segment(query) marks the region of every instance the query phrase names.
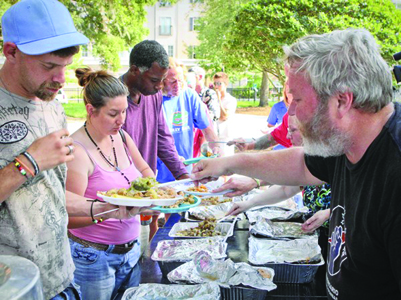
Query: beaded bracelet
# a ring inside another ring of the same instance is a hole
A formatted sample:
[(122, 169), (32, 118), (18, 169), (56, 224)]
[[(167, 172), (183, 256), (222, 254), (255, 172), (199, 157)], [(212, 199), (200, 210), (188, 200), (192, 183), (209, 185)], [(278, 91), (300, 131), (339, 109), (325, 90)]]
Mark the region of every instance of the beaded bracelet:
[(93, 223), (95, 224), (100, 223), (104, 221), (103, 218), (97, 219), (94, 218), (93, 213), (93, 206), (95, 202), (103, 202), (97, 199), (91, 200), (88, 199), (87, 201), (92, 202), (91, 204), (90, 213), (92, 220)]
[(22, 169), (29, 173), (33, 178), (35, 175), (32, 170), (19, 159), (16, 156), (15, 161), (20, 165)]
[(26, 171), (17, 160), (14, 160), (14, 162), (15, 166), (22, 175), (28, 179), (28, 177)]
[(32, 156), (31, 154), (30, 154), (26, 151), (21, 154), (24, 155), (30, 162), (33, 166), (34, 167), (35, 175), (36, 176), (40, 171), (39, 167), (36, 161)]

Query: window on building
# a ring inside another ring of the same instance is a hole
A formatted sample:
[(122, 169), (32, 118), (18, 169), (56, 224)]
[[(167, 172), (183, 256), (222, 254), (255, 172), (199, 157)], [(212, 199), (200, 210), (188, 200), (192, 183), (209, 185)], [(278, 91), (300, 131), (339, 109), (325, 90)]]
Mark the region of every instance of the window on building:
[(192, 59), (196, 59), (196, 46), (189, 46), (188, 49), (188, 58)]
[(169, 17), (161, 17), (160, 20), (160, 26), (159, 34), (162, 35), (171, 35), (172, 27), (171, 23), (172, 25), (171, 18)]
[(192, 31), (196, 30), (198, 28), (196, 28), (198, 24), (197, 23), (197, 22), (199, 18), (200, 17), (190, 17), (189, 22), (189, 30)]
[(174, 46), (172, 45), (168, 45), (168, 47), (167, 52), (169, 57), (174, 57)]
[(171, 2), (167, 1), (159, 1), (159, 7), (170, 7), (172, 6)]

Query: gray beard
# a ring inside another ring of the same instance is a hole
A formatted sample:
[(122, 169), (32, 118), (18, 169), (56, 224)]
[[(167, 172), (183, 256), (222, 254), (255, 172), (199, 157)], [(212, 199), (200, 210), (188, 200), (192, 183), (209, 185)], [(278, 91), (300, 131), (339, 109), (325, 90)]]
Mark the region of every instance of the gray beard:
[(303, 139), (303, 143), (304, 149), (305, 154), (313, 156), (330, 157), (343, 155), (347, 151), (349, 143), (347, 136), (343, 135), (332, 134), (328, 139), (324, 141), (318, 140), (314, 140), (306, 138)]
[(301, 124), (303, 139), (303, 145), (305, 154), (313, 156), (328, 157), (339, 156), (344, 154), (349, 148), (351, 144), (351, 140), (347, 134), (341, 132), (330, 123), (327, 111), (327, 106), (321, 103), (317, 109), (314, 117), (310, 123), (303, 126)]

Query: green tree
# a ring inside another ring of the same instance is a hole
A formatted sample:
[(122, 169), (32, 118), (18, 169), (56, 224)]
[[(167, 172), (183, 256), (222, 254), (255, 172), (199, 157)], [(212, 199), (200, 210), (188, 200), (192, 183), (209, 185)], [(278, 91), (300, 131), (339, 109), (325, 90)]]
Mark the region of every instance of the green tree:
[[(84, 34), (91, 40), (92, 46), (92, 52), (94, 56), (100, 57), (102, 66), (108, 69), (117, 70), (121, 67), (119, 53), (128, 49), (143, 39), (148, 33), (148, 29), (143, 26), (146, 19), (146, 15), (145, 6), (154, 5), (157, 0), (106, 0), (102, 1), (82, 0), (60, 0), (67, 7), (71, 14), (78, 30)], [(2, 0), (0, 4), (0, 15), (3, 15), (6, 10), (18, 0)]]
[[(283, 46), (291, 44), (301, 37), (306, 35), (315, 33), (320, 34), (337, 29), (354, 28), (365, 28), (371, 32), (381, 46), (382, 55), (388, 62), (392, 61), (392, 54), (399, 51), (401, 39), (399, 32), (401, 21), (401, 11), (397, 10), (390, 0), (278, 0), (254, 0), (238, 6), (232, 10), (227, 28), (224, 32), (224, 41), (216, 45), (219, 56), (223, 57), (223, 61), (227, 66), (258, 70), (263, 73), (260, 107), (267, 105), (268, 93), (268, 81), (272, 81), (272, 77), (276, 78), (283, 84), (285, 79), (282, 61), (283, 54)], [(201, 30), (207, 35), (208, 29), (207, 23)], [(206, 59), (213, 59), (211, 55), (204, 51)], [(202, 44), (205, 38), (200, 33), (200, 37)], [(232, 60), (238, 60), (238, 67)], [(219, 1), (226, 4), (228, 0)], [(204, 13), (208, 15), (208, 9)]]
[(241, 8), (243, 3), (249, 2), (249, 0), (204, 0), (203, 13), (198, 21), (198, 40), (200, 41), (200, 45), (196, 47), (196, 58), (199, 58), (201, 66), (210, 71), (211, 73), (223, 70), (227, 72), (243, 71), (248, 65), (242, 63), (243, 61), (236, 51), (227, 51), (228, 35), (235, 20), (236, 14)]
[[(391, 0), (288, 0), (284, 1), (276, 0), (256, 0), (245, 5), (240, 9), (230, 32), (226, 50), (239, 52), (248, 60), (250, 64), (263, 72), (264, 78), (273, 75), (283, 84), (285, 79), (281, 58), (283, 54), (283, 46), (291, 44), (302, 36), (315, 33), (320, 34), (337, 29), (354, 28), (365, 28), (371, 32), (381, 46), (382, 55), (388, 62), (392, 62), (392, 54), (398, 51), (401, 40), (399, 33), (401, 21), (401, 11), (397, 10)], [(261, 98), (261, 106), (266, 105), (267, 101)]]

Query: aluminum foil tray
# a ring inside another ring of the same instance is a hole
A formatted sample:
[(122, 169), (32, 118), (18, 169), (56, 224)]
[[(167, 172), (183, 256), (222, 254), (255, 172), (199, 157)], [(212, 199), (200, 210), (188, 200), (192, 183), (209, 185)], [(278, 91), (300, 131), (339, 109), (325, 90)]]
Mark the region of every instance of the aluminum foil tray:
[(221, 287), (220, 286), (221, 299), (224, 300), (263, 300), (267, 297), (268, 291), (251, 288), (247, 287), (233, 286), (229, 288)]
[[(248, 260), (253, 265), (268, 267), (274, 269), (275, 272), (274, 283), (308, 283), (312, 281), (319, 267), (325, 263), (320, 252), (320, 248), (316, 240), (310, 239), (303, 239), (288, 241), (262, 239), (258, 239), (251, 236), (249, 239), (249, 253)], [(309, 258), (317, 263), (295, 263), (294, 259), (298, 256), (301, 262), (303, 258)], [(290, 253), (286, 262), (285, 258), (285, 252)], [(258, 252), (263, 254), (262, 258), (258, 253)], [(293, 247), (293, 251), (291, 251), (291, 247)]]
[(316, 265), (306, 265), (284, 264), (265, 264), (264, 267), (269, 267), (275, 270), (275, 283), (294, 283), (298, 284), (309, 283), (313, 280), (317, 271), (320, 266), (324, 264), (323, 259), (320, 264)]
[[(231, 207), (232, 203), (223, 203), (218, 205), (204, 206), (198, 205), (200, 206), (189, 209), (185, 215), (185, 218), (190, 221), (196, 221), (203, 220), (207, 218), (214, 218), (218, 220), (224, 217)], [(232, 220), (234, 217), (233, 215)]]
[[(257, 266), (252, 266), (246, 263), (235, 263), (229, 259), (225, 261), (221, 260), (206, 259), (202, 258), (197, 263), (198, 255), (193, 260), (182, 265), (170, 272), (167, 277), (170, 282), (175, 283), (182, 283), (199, 284), (209, 282), (214, 282), (225, 288), (234, 287), (248, 287), (251, 289), (258, 289), (268, 291), (274, 290), (278, 287), (273, 283), (275, 274), (274, 269)], [(265, 274), (262, 278), (261, 271)], [(198, 254), (202, 255), (202, 251)]]
[(250, 210), (245, 213), (250, 223), (250, 224), (254, 224), (260, 218), (264, 218), (268, 219), (272, 221), (284, 221), (298, 218), (308, 211), (307, 207), (297, 210), (292, 210), (280, 207), (270, 206), (255, 210)]
[(165, 240), (159, 241), (156, 248), (151, 257), (153, 261), (176, 262), (184, 262), (192, 260), (192, 259), (196, 253), (202, 250), (209, 252), (214, 259), (218, 259), (225, 258), (226, 256), (227, 243), (221, 241), (217, 239), (212, 239), (194, 239), (172, 240)]
[(178, 223), (174, 224), (170, 231), (168, 235), (171, 237), (176, 238), (188, 238), (193, 239), (218, 238), (223, 238), (228, 234), (229, 237), (233, 235), (233, 228), (230, 223), (217, 223), (216, 226), (215, 230), (221, 233), (221, 235), (211, 237), (193, 236), (183, 236), (178, 234), (179, 231), (186, 230), (192, 228), (198, 227), (198, 223), (192, 222), (188, 223), (180, 222), (182, 223)]
[(172, 271), (179, 267), (186, 262), (180, 262), (178, 261), (174, 262), (170, 262), (158, 261), (158, 264), (161, 271), (163, 277), (166, 278), (167, 278), (168, 274)]
[(278, 239), (289, 239), (312, 238), (317, 238), (317, 233), (304, 233), (301, 228), (302, 224), (293, 222), (271, 222), (269, 219), (258, 217), (256, 223), (250, 226), (250, 230), (251, 234), (255, 235), (259, 235), (271, 238)]
[(126, 290), (121, 300), (179, 300), (183, 299), (204, 300), (211, 300), (220, 299), (220, 293), (219, 286), (216, 284), (210, 283), (194, 285), (162, 284), (156, 284), (142, 284), (137, 287), (130, 288)]

